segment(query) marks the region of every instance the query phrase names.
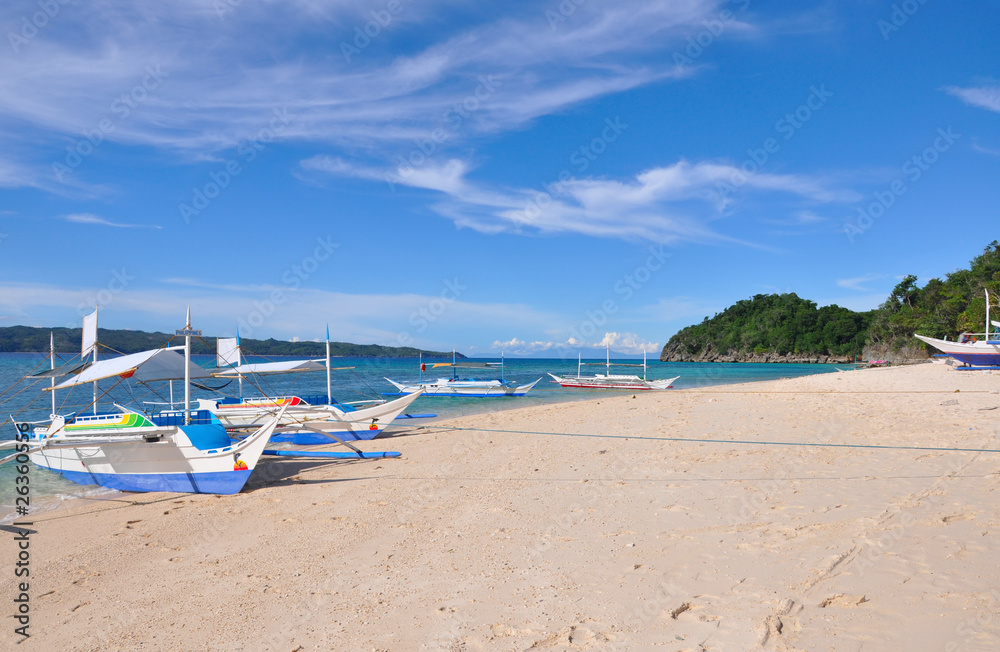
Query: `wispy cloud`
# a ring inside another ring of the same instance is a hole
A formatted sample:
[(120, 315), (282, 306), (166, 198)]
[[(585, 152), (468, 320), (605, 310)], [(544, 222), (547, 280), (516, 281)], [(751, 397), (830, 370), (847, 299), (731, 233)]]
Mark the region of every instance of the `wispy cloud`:
[(505, 341), (495, 340), (490, 348), (517, 355), (532, 355), (549, 351), (584, 350), (590, 349), (603, 351), (610, 347), (613, 352), (629, 354), (658, 353), (661, 345), (657, 342), (645, 341), (635, 333), (606, 332), (603, 338), (597, 342), (585, 342), (579, 341), (572, 337), (565, 341), (526, 341), (515, 338)]
[(878, 274), (870, 273), (863, 276), (843, 279), (837, 279), (836, 283), (840, 287), (861, 292), (871, 292), (870, 288), (863, 286), (872, 281), (884, 278), (885, 274)]
[(946, 87), (945, 91), (958, 98), (969, 105), (1000, 113), (1000, 85), (994, 84), (975, 87)]
[(978, 152), (988, 154), (994, 156), (1000, 156), (1000, 149), (992, 148), (980, 145), (978, 142), (972, 141), (972, 149)]
[(81, 224), (88, 224), (121, 228), (143, 228), (162, 229), (163, 226), (147, 224), (135, 224), (115, 222), (90, 213), (67, 214), (64, 219), (69, 222)]
[[(16, 137), (24, 125), (75, 139), (107, 118), (115, 127), (103, 137), (119, 143), (148, 145), (198, 157), (229, 148), (259, 132), (275, 108), (286, 108), (294, 122), (278, 136), (286, 140), (320, 142), (386, 155), (393, 148), (426, 137), (449, 120), (448, 110), (458, 104), (476, 105), (463, 120), (462, 133), (471, 134), (507, 129), (600, 96), (691, 73), (660, 53), (685, 41), (717, 8), (717, 0), (624, 0), (609, 8), (593, 2), (577, 9), (571, 22), (553, 30), (542, 11), (488, 8), (442, 23), (435, 14), (448, 10), (455, 0), (409, 4), (355, 56), (345, 56), (344, 45), (355, 47), (356, 29), (372, 20), (367, 3), (320, 1), (233, 4), (189, 1), (144, 7), (120, 0), (98, 0), (84, 12), (72, 5), (18, 52), (0, 50), (0, 132)], [(20, 24), (20, 17), (38, 11), (35, 1), (8, 2), (0, 13), (3, 24)], [(500, 88), (487, 99), (478, 94), (481, 78), (493, 76)], [(154, 90), (141, 90), (150, 69), (161, 71)], [(138, 89), (142, 99), (129, 105), (118, 100)], [(736, 21), (728, 30), (736, 36), (745, 25)], [(434, 31), (422, 26), (433, 20)], [(247, 32), (261, 37), (247, 41)]]
[[(855, 191), (838, 189), (825, 179), (803, 175), (757, 174), (746, 176), (735, 166), (725, 163), (680, 161), (668, 166), (653, 168), (628, 179), (619, 180), (569, 177), (542, 190), (521, 188), (494, 189), (468, 181), (469, 164), (458, 159), (406, 169), (384, 170), (362, 165), (357, 166), (338, 158), (319, 156), (302, 162), (302, 169), (383, 181), (442, 193), (445, 197), (433, 207), (458, 225), (486, 233), (576, 233), (591, 236), (669, 243), (680, 241), (736, 241), (708, 227), (710, 221), (726, 216), (732, 203), (718, 192), (719, 184), (731, 184), (738, 178), (743, 193), (770, 193), (803, 202), (818, 204), (856, 201), (859, 196)], [(816, 222), (817, 217), (808, 212), (799, 211), (797, 224)]]
[[(76, 199), (92, 199), (110, 194), (111, 190), (107, 185), (86, 183), (73, 177), (64, 178), (62, 182), (57, 182), (49, 167), (20, 160), (0, 154), (0, 188), (30, 188)], [(0, 128), (0, 137), (7, 143), (15, 142), (17, 136), (10, 134), (5, 135), (4, 130)], [(4, 121), (0, 116), (0, 125)]]

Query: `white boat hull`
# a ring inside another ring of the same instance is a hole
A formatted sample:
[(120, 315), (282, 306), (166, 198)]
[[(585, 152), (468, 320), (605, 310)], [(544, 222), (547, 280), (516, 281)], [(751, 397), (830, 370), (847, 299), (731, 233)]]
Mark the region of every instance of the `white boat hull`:
[(975, 366), (1000, 366), (1000, 340), (981, 340), (974, 342), (963, 343), (955, 341), (940, 340), (919, 335), (914, 335), (920, 340), (948, 355), (964, 363)]
[[(41, 449), (29, 454), (29, 459), (38, 466), (55, 472), (78, 484), (102, 486), (118, 490), (144, 492), (159, 491), (220, 494), (234, 494), (240, 491), (253, 471), (277, 423), (273, 417), (270, 422), (239, 443), (231, 442), (219, 425), (211, 425), (128, 429), (109, 435), (90, 436), (86, 431), (29, 441), (30, 445), (41, 445)], [(185, 430), (213, 435), (216, 447), (196, 446)], [(215, 428), (223, 433), (196, 430)]]
[[(311, 431), (320, 430), (351, 440), (369, 440), (375, 437), (418, 398), (419, 393), (390, 401), (351, 411), (342, 410), (332, 405), (288, 405), (272, 439), (274, 441), (289, 441), (300, 444), (312, 444), (331, 443), (331, 439)], [(219, 404), (214, 401), (200, 399), (200, 407), (213, 413), (227, 429), (242, 429), (258, 427), (272, 416), (274, 412), (287, 404), (289, 399), (262, 399), (251, 404)], [(289, 438), (290, 433), (302, 436)], [(309, 433), (315, 435), (316, 441), (312, 441), (313, 437)]]
[(424, 396), (482, 397), (520, 397), (526, 395), (541, 379), (526, 385), (513, 385), (497, 380), (484, 381), (456, 380), (441, 378), (433, 382), (411, 384), (401, 383), (385, 378), (390, 383), (396, 387), (400, 394), (408, 395), (422, 390)]
[(669, 379), (650, 381), (631, 375), (602, 375), (574, 377), (562, 377), (549, 373), (553, 381), (567, 388), (601, 389), (636, 390), (661, 390), (668, 389), (680, 376)]

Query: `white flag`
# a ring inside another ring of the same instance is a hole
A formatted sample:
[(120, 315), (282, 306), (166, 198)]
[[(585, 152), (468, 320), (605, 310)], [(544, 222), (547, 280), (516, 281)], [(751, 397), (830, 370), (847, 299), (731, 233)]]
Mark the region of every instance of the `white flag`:
[(218, 338), (217, 343), (217, 366), (221, 367), (237, 366), (241, 365), (238, 338)]
[(83, 320), (82, 347), (81, 358), (86, 359), (96, 349), (97, 343), (98, 315), (98, 311), (96, 310), (90, 315), (84, 316)]

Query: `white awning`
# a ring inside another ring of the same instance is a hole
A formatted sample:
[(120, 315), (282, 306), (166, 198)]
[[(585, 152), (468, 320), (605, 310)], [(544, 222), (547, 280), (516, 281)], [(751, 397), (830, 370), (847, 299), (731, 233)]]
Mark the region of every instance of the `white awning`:
[[(185, 376), (185, 362), (182, 348), (150, 350), (99, 361), (91, 365), (77, 375), (67, 379), (56, 385), (54, 389), (61, 389), (88, 383), (112, 377), (131, 378), (138, 382), (145, 382), (169, 380), (182, 380)], [(193, 363), (189, 366), (191, 379), (207, 378), (212, 375), (205, 369)]]
[(273, 362), (244, 364), (233, 368), (214, 372), (215, 377), (231, 377), (253, 375), (322, 371), (326, 370), (326, 365), (316, 360), (292, 360)]

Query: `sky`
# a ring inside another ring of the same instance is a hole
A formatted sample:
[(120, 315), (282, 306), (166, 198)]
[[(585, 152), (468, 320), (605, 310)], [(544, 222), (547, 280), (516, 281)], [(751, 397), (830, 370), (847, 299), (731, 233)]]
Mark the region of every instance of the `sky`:
[(574, 351), (658, 352), (673, 333), (752, 295), (780, 292), (863, 311), (878, 306), (903, 275), (916, 274), (922, 283), (964, 266), (997, 236), (1000, 199), (1000, 7), (996, 4), (932, 0), (819, 2), (602, 0), (490, 3), (455, 0), (177, 0), (160, 4), (108, 0), (10, 0), (0, 13), (0, 325), (75, 326), (99, 304), (101, 327), (169, 331), (183, 326), (186, 307), (206, 335), (315, 340), (329, 329), (333, 340), (460, 351), (472, 355), (576, 355)]

